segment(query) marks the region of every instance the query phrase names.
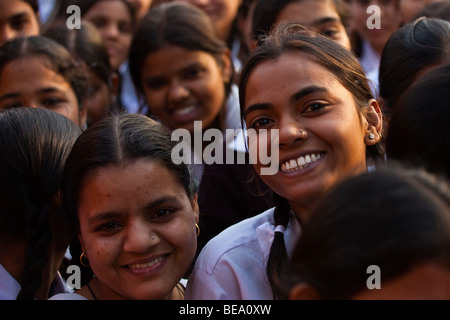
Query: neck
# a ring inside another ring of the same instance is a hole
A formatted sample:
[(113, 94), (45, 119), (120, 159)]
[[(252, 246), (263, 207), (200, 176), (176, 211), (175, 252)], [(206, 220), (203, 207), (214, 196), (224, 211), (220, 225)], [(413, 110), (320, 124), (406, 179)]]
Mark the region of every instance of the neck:
[(8, 241), (4, 243), (3, 238), (0, 242), (0, 263), (11, 275), (15, 279), (19, 282), (22, 274), (23, 269), (25, 265), (25, 256), (26, 242), (18, 242), (12, 243)]

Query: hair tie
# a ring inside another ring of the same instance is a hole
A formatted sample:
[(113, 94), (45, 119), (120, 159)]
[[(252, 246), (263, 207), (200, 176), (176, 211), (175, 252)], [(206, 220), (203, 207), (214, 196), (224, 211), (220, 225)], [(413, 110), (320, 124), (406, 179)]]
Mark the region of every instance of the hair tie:
[(275, 232), (281, 232), (283, 235), (285, 231), (285, 227), (282, 225), (277, 225), (275, 228)]

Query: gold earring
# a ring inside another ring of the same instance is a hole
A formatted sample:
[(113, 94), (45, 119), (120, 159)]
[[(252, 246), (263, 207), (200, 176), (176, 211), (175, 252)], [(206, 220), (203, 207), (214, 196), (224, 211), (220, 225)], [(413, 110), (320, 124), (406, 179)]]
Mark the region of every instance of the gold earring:
[(196, 225), (196, 231), (197, 237), (198, 237), (200, 233), (200, 229), (198, 224), (196, 222), (195, 227)]
[[(82, 254), (80, 256), (80, 261), (81, 265), (87, 267), (89, 266), (89, 262), (86, 256), (85, 257), (86, 252), (82, 252)], [(85, 260), (86, 262), (87, 260), (87, 263), (83, 262), (83, 257)]]

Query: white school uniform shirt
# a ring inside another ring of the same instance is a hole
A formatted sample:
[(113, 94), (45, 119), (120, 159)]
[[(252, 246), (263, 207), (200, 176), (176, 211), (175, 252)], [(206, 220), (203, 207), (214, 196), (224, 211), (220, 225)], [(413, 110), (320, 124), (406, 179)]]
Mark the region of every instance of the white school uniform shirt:
[[(256, 216), (244, 220), (226, 229), (208, 242), (199, 255), (192, 272), (188, 280), (185, 299), (190, 300), (273, 300), (273, 294), (266, 273), (266, 265), (274, 235), (275, 226), (273, 220), (274, 207)], [(291, 219), (285, 232), (284, 237), (288, 256), (292, 256), (293, 251), (300, 234), (300, 226), (297, 219)]]
[[(21, 290), (21, 286), (17, 280), (0, 264), (0, 300), (16, 300), (17, 296)], [(67, 291), (65, 284), (59, 273), (58, 273), (51, 287), (50, 295), (58, 294)]]

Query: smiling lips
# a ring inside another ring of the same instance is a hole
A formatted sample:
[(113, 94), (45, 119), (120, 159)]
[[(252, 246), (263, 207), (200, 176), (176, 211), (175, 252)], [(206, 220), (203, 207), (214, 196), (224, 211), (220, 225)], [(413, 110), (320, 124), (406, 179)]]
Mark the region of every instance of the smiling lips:
[(156, 264), (160, 261), (161, 261), (166, 257), (162, 256), (158, 258), (149, 262), (140, 264), (136, 264), (128, 265), (128, 268), (133, 269), (144, 269), (152, 266)]
[(175, 110), (173, 112), (175, 115), (180, 116), (185, 116), (189, 114), (194, 111), (197, 107), (196, 105), (192, 105), (181, 109)]
[(324, 154), (322, 153), (311, 153), (313, 154), (309, 154), (301, 156), (297, 159), (294, 159), (288, 160), (281, 164), (280, 168), (283, 173), (287, 173), (295, 171), (300, 170), (308, 166), (312, 163), (322, 158)]

